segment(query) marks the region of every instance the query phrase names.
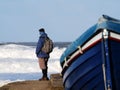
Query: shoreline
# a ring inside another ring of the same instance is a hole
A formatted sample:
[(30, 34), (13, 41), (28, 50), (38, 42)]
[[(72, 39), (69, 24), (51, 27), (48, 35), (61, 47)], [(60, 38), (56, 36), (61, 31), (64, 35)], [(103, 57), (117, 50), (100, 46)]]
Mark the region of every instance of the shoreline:
[(50, 76), (50, 80), (49, 81), (45, 81), (33, 80), (21, 81), (9, 83), (1, 87), (0, 86), (0, 90), (64, 90), (63, 86), (62, 79), (61, 75), (58, 73), (56, 74), (51, 74)]

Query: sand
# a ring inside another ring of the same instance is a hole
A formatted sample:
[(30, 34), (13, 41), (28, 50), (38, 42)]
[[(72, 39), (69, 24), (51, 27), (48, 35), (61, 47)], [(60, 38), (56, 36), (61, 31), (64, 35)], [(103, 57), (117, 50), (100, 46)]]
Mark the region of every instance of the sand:
[(10, 83), (1, 87), (0, 90), (64, 90), (62, 80), (62, 76), (61, 78), (60, 74), (53, 74), (50, 76), (50, 80), (48, 81), (44, 81), (34, 80), (22, 81), (18, 82)]

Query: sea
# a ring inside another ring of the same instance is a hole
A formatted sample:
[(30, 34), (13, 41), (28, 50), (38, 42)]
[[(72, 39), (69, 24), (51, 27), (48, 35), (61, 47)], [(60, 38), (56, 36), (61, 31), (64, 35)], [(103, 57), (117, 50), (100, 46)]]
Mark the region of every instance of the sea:
[[(38, 60), (35, 54), (35, 51), (37, 43), (35, 42), (7, 42), (3, 43), (0, 43), (0, 87), (9, 83), (18, 81), (33, 80), (37, 80), (42, 77), (42, 73), (40, 69), (38, 64)], [(48, 63), (48, 76), (50, 77), (51, 74), (57, 73), (61, 73), (62, 67), (61, 69), (60, 62), (60, 58), (62, 54), (71, 42), (54, 42), (54, 48), (52, 52), (50, 53), (50, 57)]]

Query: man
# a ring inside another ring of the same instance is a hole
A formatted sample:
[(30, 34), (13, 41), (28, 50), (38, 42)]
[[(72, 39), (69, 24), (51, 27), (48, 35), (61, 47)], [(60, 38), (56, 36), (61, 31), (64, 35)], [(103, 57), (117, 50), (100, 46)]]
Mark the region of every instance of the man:
[(46, 35), (44, 28), (40, 28), (42, 29), (39, 29), (40, 36), (37, 44), (36, 51), (36, 56), (38, 57), (39, 65), (40, 69), (42, 70), (42, 74), (43, 74), (42, 78), (38, 79), (41, 81), (42, 80), (49, 80), (48, 75), (47, 77), (47, 72), (48, 68), (47, 65), (49, 57), (49, 53), (46, 53), (42, 51), (42, 48), (44, 44), (45, 40), (46, 36), (47, 38), (47, 33)]

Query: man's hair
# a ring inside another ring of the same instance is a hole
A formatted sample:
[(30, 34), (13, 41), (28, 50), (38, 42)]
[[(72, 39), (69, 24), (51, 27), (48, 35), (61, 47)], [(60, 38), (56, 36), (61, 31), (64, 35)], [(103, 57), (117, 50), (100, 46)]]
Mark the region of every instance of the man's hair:
[(42, 29), (39, 29), (39, 32), (45, 32), (44, 28), (40, 28)]

